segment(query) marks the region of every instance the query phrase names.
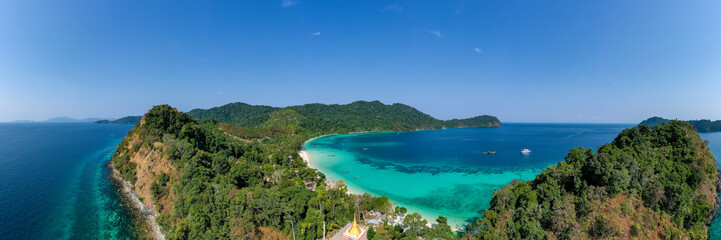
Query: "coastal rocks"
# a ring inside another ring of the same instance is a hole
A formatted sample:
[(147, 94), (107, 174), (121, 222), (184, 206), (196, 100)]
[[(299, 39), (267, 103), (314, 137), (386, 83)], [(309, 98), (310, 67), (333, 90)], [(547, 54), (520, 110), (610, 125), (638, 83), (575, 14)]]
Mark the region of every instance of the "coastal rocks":
[(165, 239), (165, 237), (155, 219), (156, 216), (150, 208), (149, 208), (141, 201), (139, 196), (132, 189), (132, 184), (121, 177), (116, 169), (114, 169), (112, 163), (110, 163), (109, 166), (112, 170), (110, 176), (111, 179), (119, 183), (123, 188), (121, 189), (124, 197), (132, 203), (134, 209), (138, 211), (141, 216), (146, 222), (149, 227), (150, 237), (160, 240)]

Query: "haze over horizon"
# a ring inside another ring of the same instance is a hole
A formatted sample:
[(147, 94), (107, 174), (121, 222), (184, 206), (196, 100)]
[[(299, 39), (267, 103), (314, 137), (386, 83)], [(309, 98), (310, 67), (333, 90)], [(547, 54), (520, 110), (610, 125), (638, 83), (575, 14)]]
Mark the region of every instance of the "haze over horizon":
[(486, 114), (497, 116), (502, 122), (566, 122), (637, 123), (651, 116), (684, 119), (721, 119), (717, 105), (721, 100), (721, 23), (718, 18), (721, 1), (680, 2), (628, 1), (583, 2), (571, 1), (548, 2), (386, 1), (307, 1), (295, 0), (228, 2), (103, 2), (84, 0), (50, 2), (9, 0), (0, 2), (0, 122), (23, 120), (41, 121), (62, 116), (79, 119), (92, 117), (111, 118), (143, 114), (154, 105), (169, 104), (182, 111), (219, 106), (232, 102), (282, 107), (310, 103), (344, 104), (359, 100), (406, 104), (439, 119), (463, 118)]
[[(98, 120), (115, 120), (123, 117), (134, 116), (141, 116), (145, 114), (145, 112), (141, 113), (124, 116), (110, 117), (85, 116), (87, 117), (73, 117), (61, 116), (53, 117), (46, 119), (33, 120), (23, 119), (19, 119), (5, 122), (94, 122)], [(589, 124), (596, 123), (623, 124), (636, 124), (642, 120), (646, 120), (648, 118), (644, 118), (636, 122), (559, 122), (547, 121), (543, 122), (527, 121), (501, 121), (507, 123), (591, 123)], [(456, 119), (466, 117), (450, 117), (452, 118), (441, 119), (444, 120)], [(295, 105), (289, 105), (287, 106), (271, 106), (274, 107), (289, 107)], [(473, 117), (483, 115), (490, 115), (488, 114), (478, 114), (480, 115), (468, 116), (469, 117)], [(699, 120), (701, 119), (677, 119), (679, 120)], [(179, 110), (186, 112), (194, 109), (189, 109), (187, 110)], [(213, 106), (209, 108), (222, 106), (221, 105), (217, 106)], [(383, 103), (386, 104), (395, 104), (393, 103)], [(669, 119), (676, 119), (678, 118), (666, 118)], [(709, 119), (713, 121), (717, 119)], [(350, 104), (348, 103), (340, 103), (343, 104)], [(330, 104), (337, 104), (335, 103), (327, 103)], [(660, 117), (658, 116), (650, 116), (653, 117)], [(358, 100), (361, 101), (366, 101), (364, 100)]]

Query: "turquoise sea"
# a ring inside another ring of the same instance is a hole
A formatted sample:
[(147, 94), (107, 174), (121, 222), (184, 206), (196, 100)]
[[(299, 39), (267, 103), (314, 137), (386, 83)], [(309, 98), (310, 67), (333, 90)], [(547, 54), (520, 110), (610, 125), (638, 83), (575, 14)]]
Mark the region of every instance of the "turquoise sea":
[[(547, 167), (563, 160), (569, 149), (581, 146), (594, 149), (613, 140), (625, 128), (632, 127), (632, 124), (556, 124), (509, 123), (497, 128), (465, 128), (403, 132), (364, 133), (324, 136), (307, 142), (302, 149), (309, 153), (313, 166), (331, 178), (344, 181), (351, 191), (357, 193), (367, 192), (379, 196), (385, 196), (412, 211), (420, 212), (426, 219), (433, 220), (439, 215), (447, 217), (451, 225), (458, 227), (481, 216), (481, 212), (489, 206), (493, 191), (515, 179), (530, 180)], [(721, 132), (700, 135), (711, 142), (710, 146), (716, 154), (721, 153)], [(523, 154), (519, 151), (525, 147), (532, 151), (528, 154)], [(711, 227), (713, 231), (719, 231), (720, 222)], [(488, 151), (497, 151), (492, 155), (484, 153)]]
[(135, 229), (139, 224), (132, 212), (127, 208), (120, 195), (119, 189), (109, 178), (110, 170), (106, 166), (119, 141), (134, 127), (127, 125), (76, 123), (0, 123), (0, 239), (138, 239)]

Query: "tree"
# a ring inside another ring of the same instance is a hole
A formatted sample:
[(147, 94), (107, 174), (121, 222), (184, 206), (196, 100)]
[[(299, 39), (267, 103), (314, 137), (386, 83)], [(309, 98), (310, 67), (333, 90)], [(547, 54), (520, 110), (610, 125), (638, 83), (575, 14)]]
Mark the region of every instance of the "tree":
[(436, 219), (437, 225), (432, 228), (429, 232), (428, 236), (426, 236), (430, 239), (452, 239), (456, 238), (451, 228), (448, 224), (447, 222), (447, 218), (442, 216), (440, 216)]
[(368, 239), (373, 239), (376, 234), (376, 233), (373, 227), (371, 225), (368, 229), (366, 234)]
[(403, 226), (405, 230), (405, 239), (415, 239), (422, 238), (426, 233), (426, 226), (427, 222), (419, 213), (415, 212), (410, 214), (409, 214), (404, 218), (403, 222)]
[[(647, 221), (651, 219), (661, 219), (648, 224), (667, 230), (666, 235), (690, 236), (694, 239), (707, 239), (705, 231), (699, 231), (699, 226), (705, 226), (711, 204), (707, 203), (716, 190), (698, 189), (705, 184), (715, 185), (718, 180), (713, 156), (690, 124), (678, 121), (671, 121), (651, 129), (646, 125), (623, 130), (611, 143), (601, 146), (595, 154), (589, 149), (579, 148), (571, 149), (564, 161), (541, 172), (535, 180), (527, 182), (514, 181), (494, 192), (490, 208), (483, 213), (484, 218), (469, 227), (470, 231), (476, 232), (481, 239), (535, 239), (546, 238), (573, 239), (618, 237), (613, 215), (602, 207), (615, 204), (611, 199), (625, 199), (624, 201), (642, 201), (645, 208), (651, 211), (639, 211), (633, 215), (634, 221)], [(637, 226), (634, 231), (639, 234)]]

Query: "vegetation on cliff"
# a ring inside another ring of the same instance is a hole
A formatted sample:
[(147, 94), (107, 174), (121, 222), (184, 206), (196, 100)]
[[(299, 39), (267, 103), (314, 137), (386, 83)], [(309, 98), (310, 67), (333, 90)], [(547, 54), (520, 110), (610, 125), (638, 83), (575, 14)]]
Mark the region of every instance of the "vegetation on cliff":
[(495, 192), (489, 209), (483, 213), (483, 218), (471, 227), (469, 232), (474, 233), (481, 239), (604, 239), (608, 238), (631, 239), (708, 239), (707, 228), (715, 210), (718, 178), (716, 164), (712, 154), (689, 123), (678, 121), (672, 121), (652, 128), (644, 125), (624, 130), (613, 142), (602, 146), (594, 153), (591, 149), (577, 148), (571, 149), (565, 160), (545, 170), (532, 181), (515, 181)]
[[(690, 120), (685, 122), (687, 122), (695, 127), (698, 132), (716, 132), (721, 131), (721, 120), (712, 121), (707, 119), (703, 119), (701, 120)], [(652, 128), (657, 125), (665, 123), (672, 121), (671, 120), (659, 117), (652, 117), (645, 120), (640, 123), (639, 126), (644, 124), (648, 124)]]

